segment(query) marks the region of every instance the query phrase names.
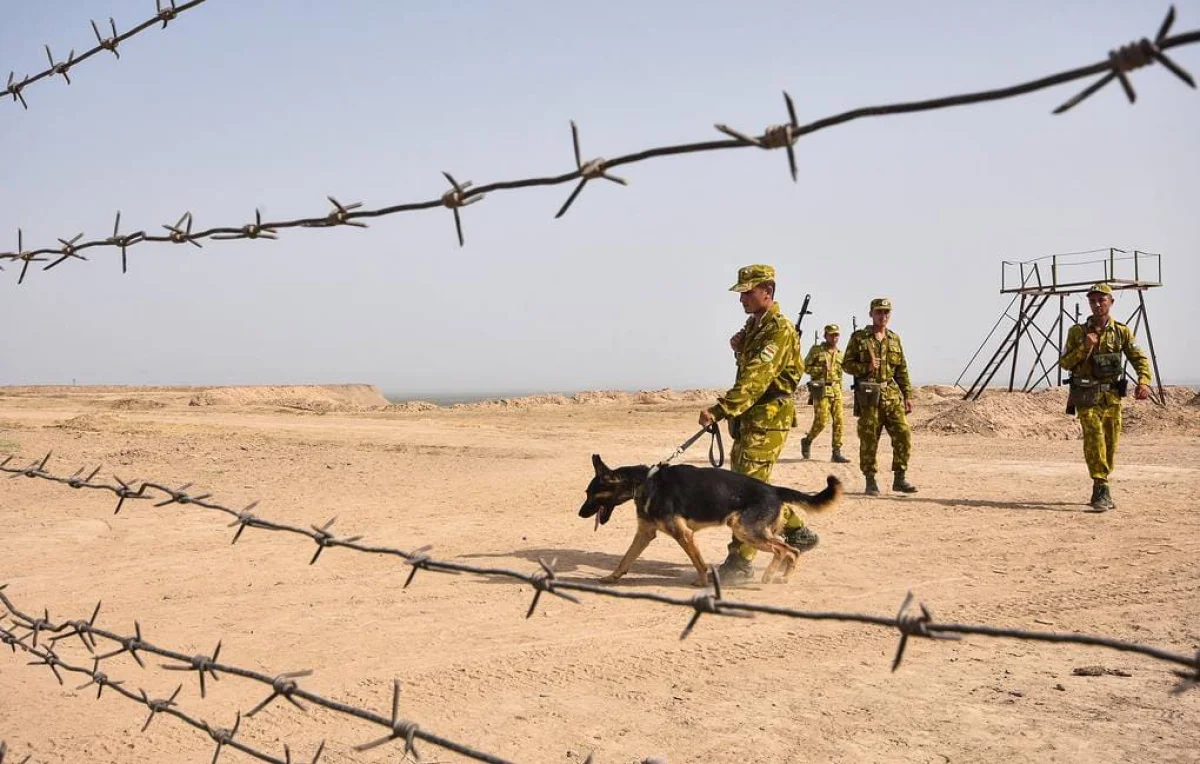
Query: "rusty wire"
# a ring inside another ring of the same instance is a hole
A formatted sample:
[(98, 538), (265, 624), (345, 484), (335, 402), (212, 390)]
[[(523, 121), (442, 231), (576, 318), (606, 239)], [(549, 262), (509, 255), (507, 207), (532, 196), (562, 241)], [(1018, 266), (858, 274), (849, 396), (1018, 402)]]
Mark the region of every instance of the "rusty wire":
[[(8, 644), (14, 653), (18, 648), (38, 659), (30, 664), (48, 666), (61, 685), (65, 684), (61, 672), (85, 674), (90, 681), (74, 689), (82, 690), (95, 685), (98, 699), (106, 687), (128, 699), (146, 706), (150, 711), (143, 732), (157, 713), (167, 713), (208, 734), (215, 741), (214, 763), (225, 745), (264, 761), (285, 764), (294, 762), (287, 746), (283, 758), (256, 750), (235, 738), (242, 719), (252, 717), (277, 698), (282, 698), (305, 711), (299, 700), (387, 728), (388, 735), (358, 746), (357, 750), (366, 750), (394, 740), (403, 740), (405, 754), (417, 755), (415, 741), (420, 740), (478, 761), (500, 764), (509, 764), (509, 760), (471, 747), (426, 730), (414, 721), (399, 716), (399, 680), (394, 681), (391, 714), (386, 716), (304, 690), (295, 680), (313, 673), (306, 670), (270, 675), (218, 661), (219, 643), (212, 655), (189, 655), (160, 647), (142, 638), (139, 625), (136, 636), (122, 635), (94, 626), (99, 604), (89, 620), (52, 622), (47, 611), (40, 618), (20, 611), (4, 592), (5, 585), (0, 585), (0, 601), (14, 622), (10, 628), (0, 626), (0, 643)], [(101, 663), (133, 649), (172, 660), (176, 664), (163, 664), (164, 669), (196, 672), (204, 695), (204, 678), (206, 673), (214, 679), (221, 675), (237, 676), (266, 685), (272, 693), (244, 715), (239, 711), (231, 728), (218, 728), (179, 711), (175, 702), (179, 688), (166, 700), (153, 700), (142, 690), (134, 691), (124, 687), (124, 681), (115, 681), (99, 668)], [(78, 636), (93, 655), (92, 669), (67, 663), (49, 646), (37, 646), (41, 634), (52, 634), (54, 639)], [(97, 637), (119, 644), (120, 649), (101, 655), (94, 655)], [(311, 761), (315, 764), (326, 746), (323, 741)], [(17, 628), (26, 632), (18, 635)]]
[(67, 58), (61, 61), (56, 61), (49, 45), (44, 46), (49, 64), (48, 68), (34, 75), (26, 75), (18, 80), (11, 69), (5, 86), (0, 92), (0, 98), (8, 96), (28, 110), (24, 92), (28, 85), (60, 74), (70, 86), (70, 70), (94, 55), (107, 51), (120, 58), (119, 47), (121, 43), (160, 22), (163, 29), (181, 13), (205, 2), (207, 0), (190, 0), (178, 5), (172, 0), (165, 6), (162, 0), (155, 0), (156, 12), (154, 16), (123, 33), (118, 33), (116, 23), (112, 16), (108, 19), (111, 35), (106, 36), (93, 19), (91, 25), (98, 45), (77, 56), (72, 48)]
[(1131, 103), (1136, 98), (1127, 72), (1157, 62), (1194, 89), (1194, 78), (1165, 54), (1168, 49), (1200, 42), (1200, 30), (1168, 36), (1176, 14), (1172, 5), (1153, 40), (1144, 38), (1111, 51), (1105, 60), (1013, 86), (940, 98), (860, 108), (800, 125), (791, 96), (784, 91), (787, 122), (767, 127), (761, 135), (753, 136), (720, 123), (714, 127), (730, 138), (652, 148), (610, 159), (582, 159), (577, 125), (571, 121), (575, 168), (563, 174), (473, 185), (470, 181), (460, 183), (448, 172), (442, 173), (451, 187), (434, 200), (396, 204), (374, 209), (362, 209), (362, 202), (343, 204), (330, 195), (331, 211), (315, 217), (263, 222), (257, 209), (253, 223), (192, 231), (193, 214), (185, 211), (174, 225), (163, 224), (166, 234), (152, 235), (143, 230), (121, 235), (119, 210), (112, 236), (81, 242), (82, 234), (71, 239), (59, 239), (60, 246), (26, 250), (19, 230), (17, 252), (0, 253), (0, 260), (22, 261), (18, 284), (23, 283), (30, 263), (50, 261), (42, 269), (49, 270), (69, 259), (87, 260), (80, 252), (95, 247), (119, 247), (122, 255), (122, 273), (127, 271), (127, 247), (147, 242), (201, 245), (202, 239), (275, 239), (282, 229), (346, 226), (366, 227), (365, 219), (443, 207), (452, 211), (458, 243), (465, 244), (460, 209), (483, 199), (485, 195), (496, 191), (579, 182), (554, 216), (563, 217), (590, 180), (601, 178), (624, 186), (628, 182), (607, 172), (613, 168), (659, 157), (739, 148), (786, 149), (790, 174), (795, 182), (798, 176), (794, 145), (801, 136), (862, 118), (927, 111), (1010, 98), (1100, 74), (1100, 79), (1053, 111), (1062, 114), (1093, 94), (1113, 79), (1119, 79)]
[[(532, 617), (544, 593), (579, 604), (572, 591), (620, 599), (649, 601), (693, 611), (679, 639), (688, 638), (703, 614), (749, 618), (758, 613), (804, 620), (847, 622), (899, 631), (899, 642), (890, 668), (894, 671), (899, 667), (911, 636), (939, 640), (956, 639), (963, 635), (1098, 647), (1138, 654), (1185, 668), (1174, 672), (1181, 680), (1175, 690), (1180, 693), (1200, 682), (1200, 649), (1193, 656), (1105, 636), (937, 622), (923, 603), (914, 610), (911, 591), (894, 616), (834, 611), (811, 611), (724, 599), (715, 566), (711, 572), (714, 588), (687, 598), (612, 588), (604, 585), (558, 579), (555, 570), (555, 560), (539, 559), (540, 570), (530, 573), (506, 568), (484, 567), (430, 557), (430, 545), (407, 551), (399, 548), (361, 544), (362, 535), (336, 536), (331, 530), (337, 516), (320, 525), (304, 527), (271, 521), (253, 512), (259, 501), (239, 510), (210, 500), (212, 493), (188, 493), (192, 483), (173, 488), (163, 483), (122, 479), (114, 475), (115, 483), (98, 482), (99, 466), (84, 477), (86, 466), (69, 476), (51, 474), (46, 469), (51, 454), (24, 467), (9, 467), (13, 455), (0, 462), (0, 471), (11, 476), (45, 480), (74, 488), (108, 491), (118, 498), (114, 515), (124, 507), (126, 500), (156, 500), (153, 506), (190, 505), (222, 513), (234, 519), (227, 527), (236, 528), (230, 545), (235, 544), (247, 528), (305, 536), (316, 546), (308, 564), (314, 564), (326, 548), (340, 548), (363, 553), (401, 558), (410, 568), (403, 587), (411, 585), (418, 570), (456, 574), (464, 573), (508, 580), (531, 587), (534, 592), (525, 617)], [(43, 619), (32, 619), (29, 624), (35, 637), (50, 621), (47, 613)], [(77, 625), (77, 630), (90, 628), (86, 622)]]

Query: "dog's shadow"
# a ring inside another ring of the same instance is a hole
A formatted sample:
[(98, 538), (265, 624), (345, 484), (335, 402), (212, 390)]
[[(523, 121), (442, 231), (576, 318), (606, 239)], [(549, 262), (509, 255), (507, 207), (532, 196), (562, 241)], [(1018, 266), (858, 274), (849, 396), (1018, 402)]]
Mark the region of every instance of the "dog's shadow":
[[(615, 570), (623, 556), (601, 552), (568, 549), (530, 548), (503, 553), (462, 555), (462, 559), (500, 559), (514, 557), (523, 559), (538, 565), (539, 560), (552, 561), (556, 578), (572, 582), (598, 584), (600, 578)], [(695, 577), (695, 568), (689, 562), (674, 563), (646, 558), (642, 556), (634, 563), (630, 573), (613, 583), (607, 584), (615, 589), (646, 586), (665, 586), (692, 589), (691, 583)], [(485, 576), (486, 580), (498, 583), (512, 583), (510, 578), (498, 576)]]

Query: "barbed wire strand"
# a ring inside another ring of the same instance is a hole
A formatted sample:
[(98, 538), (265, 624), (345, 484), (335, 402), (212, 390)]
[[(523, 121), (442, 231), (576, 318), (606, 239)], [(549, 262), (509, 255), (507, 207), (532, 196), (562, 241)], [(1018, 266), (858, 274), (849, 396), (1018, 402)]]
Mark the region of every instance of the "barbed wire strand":
[(554, 560), (538, 559), (540, 570), (530, 573), (499, 567), (480, 566), (430, 557), (431, 545), (409, 550), (361, 543), (362, 535), (338, 537), (331, 532), (336, 516), (320, 526), (302, 527), (276, 522), (254, 513), (258, 500), (239, 510), (210, 500), (212, 493), (188, 494), (192, 482), (175, 489), (162, 483), (134, 480), (126, 481), (114, 475), (115, 484), (96, 481), (100, 466), (83, 476), (87, 469), (82, 467), (70, 476), (56, 475), (45, 470), (53, 453), (22, 467), (8, 467), (14, 455), (0, 462), (0, 472), (9, 473), (10, 478), (25, 477), (44, 480), (74, 488), (107, 491), (118, 497), (114, 514), (119, 513), (127, 500), (157, 500), (153, 506), (188, 505), (219, 512), (233, 518), (228, 527), (236, 527), (231, 543), (235, 545), (247, 528), (298, 535), (309, 538), (316, 546), (308, 564), (315, 564), (326, 548), (342, 548), (361, 553), (398, 557), (410, 567), (403, 588), (410, 586), (419, 570), (507, 579), (533, 588), (533, 596), (525, 617), (532, 617), (544, 593), (579, 604), (572, 591), (619, 599), (647, 601), (692, 610), (692, 615), (679, 637), (686, 640), (704, 614), (745, 617), (761, 614), (815, 621), (840, 621), (897, 630), (900, 636), (891, 670), (899, 668), (910, 637), (937, 639), (956, 639), (962, 635), (1097, 647), (1138, 654), (1186, 668), (1174, 673), (1182, 680), (1175, 690), (1181, 692), (1200, 682), (1200, 649), (1193, 656), (1105, 636), (937, 622), (923, 603), (914, 612), (911, 591), (894, 617), (839, 611), (812, 611), (724, 599), (717, 570), (712, 568), (713, 588), (688, 598), (612, 588), (604, 585), (557, 579)]
[(119, 47), (121, 43), (155, 25), (161, 23), (163, 29), (180, 14), (207, 1), (193, 0), (177, 5), (175, 0), (169, 0), (165, 6), (162, 0), (155, 0), (156, 12), (154, 16), (123, 33), (118, 33), (116, 22), (111, 16), (108, 20), (112, 35), (106, 37), (93, 19), (91, 25), (98, 44), (77, 56), (72, 48), (67, 58), (61, 61), (56, 61), (49, 44), (43, 45), (50, 64), (48, 68), (34, 75), (26, 75), (20, 80), (16, 79), (14, 70), (10, 70), (6, 87), (0, 91), (0, 98), (10, 95), (14, 102), (19, 102), (27, 111), (28, 105), (23, 92), (27, 87), (41, 80), (61, 75), (67, 84), (71, 85), (70, 70), (91, 57), (105, 51), (111, 52), (116, 58), (120, 58)]
[[(420, 740), (478, 761), (494, 764), (510, 764), (509, 760), (474, 748), (426, 730), (413, 721), (399, 716), (399, 680), (394, 680), (392, 712), (389, 717), (305, 690), (298, 685), (297, 678), (312, 675), (309, 670), (270, 675), (219, 661), (220, 642), (211, 655), (189, 655), (158, 646), (141, 637), (139, 627), (137, 636), (122, 635), (94, 626), (95, 611), (91, 620), (52, 622), (47, 611), (40, 618), (20, 611), (4, 591), (6, 585), (0, 585), (0, 602), (7, 610), (16, 627), (28, 633), (19, 635), (11, 629), (0, 626), (0, 641), (15, 650), (19, 648), (39, 658), (36, 664), (49, 666), (62, 685), (60, 670), (88, 675), (91, 680), (77, 689), (97, 685), (97, 699), (107, 687), (150, 708), (151, 714), (146, 727), (156, 711), (168, 713), (211, 735), (219, 748), (228, 745), (263, 760), (285, 764), (290, 760), (290, 751), (283, 760), (245, 746), (233, 738), (242, 719), (252, 717), (277, 698), (283, 698), (304, 711), (302, 700), (338, 713), (385, 727), (390, 731), (386, 737), (359, 746), (356, 750), (365, 750), (396, 739), (404, 741), (405, 753), (416, 755), (415, 741)], [(134, 650), (173, 660), (177, 664), (162, 664), (165, 670), (196, 672), (201, 684), (201, 696), (205, 698), (204, 679), (206, 675), (215, 680), (222, 675), (236, 676), (263, 684), (271, 688), (271, 694), (243, 716), (239, 710), (233, 727), (222, 730), (175, 712), (174, 700), (179, 690), (168, 700), (153, 704), (142, 691), (136, 693), (123, 687), (123, 682), (113, 681), (99, 670), (101, 662)], [(120, 649), (101, 655), (93, 655), (94, 667), (89, 669), (65, 663), (51, 647), (38, 648), (37, 641), (40, 634), (51, 634), (62, 637), (85, 636), (94, 642), (97, 636), (120, 645)], [(312, 762), (316, 761), (324, 747), (323, 742)]]
[(492, 192), (579, 182), (554, 217), (563, 217), (590, 180), (600, 178), (625, 186), (628, 181), (609, 174), (610, 169), (659, 157), (751, 147), (767, 150), (785, 148), (792, 181), (799, 179), (794, 146), (799, 137), (862, 118), (927, 111), (1010, 98), (1100, 74), (1101, 78), (1053, 111), (1058, 115), (1081, 103), (1113, 79), (1119, 79), (1131, 104), (1136, 97), (1126, 73), (1157, 62), (1194, 89), (1194, 78), (1165, 54), (1168, 49), (1200, 42), (1200, 30), (1167, 36), (1175, 18), (1175, 8), (1171, 6), (1152, 43), (1147, 37), (1118, 48), (1103, 61), (1012, 86), (940, 98), (855, 109), (800, 125), (792, 98), (784, 91), (787, 122), (767, 127), (761, 136), (752, 136), (720, 123), (714, 126), (729, 139), (681, 144), (648, 149), (610, 159), (582, 160), (578, 126), (571, 120), (575, 169), (560, 175), (494, 182), (476, 186), (470, 181), (460, 183), (449, 171), (442, 174), (451, 187), (435, 199), (391, 205), (375, 209), (363, 209), (363, 202), (344, 204), (332, 195), (327, 197), (333, 208), (323, 216), (264, 222), (257, 208), (252, 223), (193, 231), (194, 216), (186, 210), (173, 225), (163, 224), (166, 234), (152, 235), (143, 230), (121, 235), (119, 210), (111, 237), (80, 242), (83, 234), (58, 240), (61, 246), (24, 250), (23, 233), (19, 228), (17, 252), (0, 253), (0, 260), (22, 261), (18, 284), (23, 283), (30, 263), (50, 261), (42, 269), (47, 271), (70, 259), (87, 260), (82, 251), (97, 247), (115, 247), (121, 250), (122, 272), (127, 272), (127, 248), (147, 242), (201, 245), (201, 240), (274, 239), (286, 228), (368, 227), (364, 220), (420, 210), (448, 208), (452, 213), (459, 246), (465, 245), (460, 210)]

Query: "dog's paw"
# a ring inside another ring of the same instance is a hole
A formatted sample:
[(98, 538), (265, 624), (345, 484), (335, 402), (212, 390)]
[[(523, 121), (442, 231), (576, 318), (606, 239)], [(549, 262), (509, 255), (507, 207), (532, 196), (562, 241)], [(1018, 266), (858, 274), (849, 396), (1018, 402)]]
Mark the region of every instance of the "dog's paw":
[(708, 577), (706, 576), (696, 578), (692, 583), (692, 586), (700, 588), (708, 586)]
[(620, 577), (613, 574), (609, 574), (598, 579), (599, 583), (609, 584), (617, 582)]

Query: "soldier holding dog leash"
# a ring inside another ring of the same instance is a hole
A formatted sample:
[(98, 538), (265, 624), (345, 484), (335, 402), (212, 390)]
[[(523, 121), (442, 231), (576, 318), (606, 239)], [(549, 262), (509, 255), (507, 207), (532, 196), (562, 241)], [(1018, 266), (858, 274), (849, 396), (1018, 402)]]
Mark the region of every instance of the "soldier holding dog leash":
[[(703, 428), (727, 418), (732, 438), (731, 469), (767, 483), (796, 420), (794, 395), (805, 370), (797, 330), (775, 301), (775, 269), (769, 265), (756, 264), (739, 269), (737, 283), (729, 289), (738, 293), (743, 309), (750, 316), (745, 326), (730, 339), (737, 361), (736, 382), (714, 405), (700, 413), (699, 423)], [(729, 545), (729, 555), (719, 569), (723, 581), (738, 582), (750, 580), (753, 576), (752, 562), (757, 549), (734, 538)], [(804, 525), (804, 519), (787, 507), (785, 511), (784, 541), (791, 546), (803, 550), (816, 545), (819, 537)]]

